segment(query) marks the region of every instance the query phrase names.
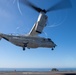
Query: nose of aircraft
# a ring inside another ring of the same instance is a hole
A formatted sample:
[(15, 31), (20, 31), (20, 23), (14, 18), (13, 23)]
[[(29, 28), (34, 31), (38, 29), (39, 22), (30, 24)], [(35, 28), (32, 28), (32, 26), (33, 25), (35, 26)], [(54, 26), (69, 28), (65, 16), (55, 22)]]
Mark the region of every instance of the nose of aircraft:
[(54, 48), (55, 47), (58, 45), (54, 44)]
[(53, 47), (55, 48), (57, 46), (52, 40)]

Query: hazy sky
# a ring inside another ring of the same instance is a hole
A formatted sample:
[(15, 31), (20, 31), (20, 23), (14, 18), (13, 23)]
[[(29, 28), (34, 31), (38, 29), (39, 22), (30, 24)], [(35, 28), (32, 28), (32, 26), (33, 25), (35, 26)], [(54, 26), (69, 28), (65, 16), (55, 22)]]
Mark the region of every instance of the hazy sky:
[[(76, 0), (71, 0), (72, 6), (72, 8), (70, 9), (60, 10), (56, 11), (52, 11), (48, 13), (47, 12), (48, 18), (47, 26), (44, 30), (42, 35), (39, 36), (47, 37), (51, 38), (57, 45), (57, 46), (53, 52), (51, 49), (45, 48), (30, 49), (26, 49), (26, 51), (23, 51), (21, 47), (18, 47), (3, 39), (0, 42), (0, 68), (53, 68), (51, 67), (63, 68), (76, 67)], [(0, 31), (1, 33), (10, 34), (12, 33), (17, 34), (25, 34), (29, 32), (33, 25), (36, 21), (38, 17), (39, 13), (33, 10), (25, 5), (22, 4), (17, 2), (17, 0), (0, 0)], [(55, 4), (61, 0), (28, 0), (30, 1), (39, 7), (44, 8), (42, 9), (47, 9)], [(43, 34), (46, 33), (47, 35)]]

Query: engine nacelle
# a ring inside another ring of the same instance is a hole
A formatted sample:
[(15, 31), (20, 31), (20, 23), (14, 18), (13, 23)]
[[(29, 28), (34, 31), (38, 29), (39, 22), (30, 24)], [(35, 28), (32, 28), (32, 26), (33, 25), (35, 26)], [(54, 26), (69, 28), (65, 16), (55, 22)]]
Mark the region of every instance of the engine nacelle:
[(42, 33), (43, 30), (46, 25), (46, 24), (48, 17), (44, 14), (46, 13), (41, 12), (38, 18), (35, 28), (36, 32), (41, 33)]

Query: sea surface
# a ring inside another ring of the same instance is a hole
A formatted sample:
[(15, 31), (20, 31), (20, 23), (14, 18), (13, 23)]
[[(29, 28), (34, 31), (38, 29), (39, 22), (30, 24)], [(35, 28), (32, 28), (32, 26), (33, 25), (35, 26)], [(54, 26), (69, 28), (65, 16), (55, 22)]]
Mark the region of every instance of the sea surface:
[[(0, 68), (0, 71), (33, 71), (31, 72), (37, 71), (41, 72), (42, 70), (42, 72), (51, 71), (52, 68)], [(76, 68), (56, 68), (60, 71), (76, 71)]]

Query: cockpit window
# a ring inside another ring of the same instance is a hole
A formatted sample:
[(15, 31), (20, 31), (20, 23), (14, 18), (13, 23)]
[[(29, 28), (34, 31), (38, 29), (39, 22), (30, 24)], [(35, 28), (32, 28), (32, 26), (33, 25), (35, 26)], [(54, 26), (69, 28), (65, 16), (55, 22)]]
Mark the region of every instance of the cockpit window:
[(43, 37), (42, 42), (46, 41), (45, 37), (44, 39)]
[(50, 37), (49, 39), (48, 37), (48, 41), (51, 41)]
[(44, 42), (46, 39), (43, 39)]

